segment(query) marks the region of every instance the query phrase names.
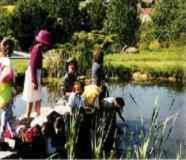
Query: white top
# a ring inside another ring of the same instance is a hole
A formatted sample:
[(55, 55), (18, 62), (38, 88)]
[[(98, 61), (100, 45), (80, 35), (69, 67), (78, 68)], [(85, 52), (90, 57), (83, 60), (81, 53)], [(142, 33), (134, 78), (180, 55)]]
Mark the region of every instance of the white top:
[(113, 107), (113, 103), (115, 99), (114, 97), (107, 97), (103, 99), (104, 104), (103, 102), (104, 107), (111, 108)]
[(11, 62), (9, 58), (7, 57), (1, 57), (0, 60), (0, 65), (5, 66), (11, 66)]

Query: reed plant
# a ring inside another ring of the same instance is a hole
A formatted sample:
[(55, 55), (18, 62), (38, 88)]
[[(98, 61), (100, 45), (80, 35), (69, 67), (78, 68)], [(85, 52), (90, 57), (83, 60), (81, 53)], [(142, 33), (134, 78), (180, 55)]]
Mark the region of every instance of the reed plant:
[[(146, 133), (143, 128), (141, 129), (138, 136), (140, 143), (138, 144), (127, 146), (123, 149), (125, 153), (123, 154), (121, 158), (128, 158), (145, 159), (154, 158), (158, 159), (163, 158), (168, 158), (166, 145), (169, 138), (173, 130), (175, 122), (178, 116), (178, 113), (173, 113), (163, 119), (159, 116), (160, 110), (158, 103), (158, 97), (155, 102), (155, 106), (152, 114), (149, 127)], [(105, 140), (108, 138), (111, 124), (106, 124), (108, 118), (110, 119), (111, 117), (104, 113), (100, 114), (98, 109), (95, 114), (94, 124), (91, 128), (91, 136), (92, 154), (92, 158), (98, 159), (107, 158), (116, 158), (116, 154), (115, 145), (111, 146), (113, 148), (109, 156), (106, 157), (105, 153), (103, 148)], [(67, 137), (67, 141), (66, 145), (67, 153), (69, 159), (74, 159), (75, 157), (76, 146), (78, 138), (80, 117), (79, 111), (74, 111), (71, 116), (70, 114), (66, 120), (67, 127), (66, 128)], [(130, 133), (125, 135), (125, 139), (133, 141), (136, 137), (134, 135), (133, 131), (126, 131)], [(177, 155), (177, 159), (179, 159), (182, 153), (181, 148)], [(141, 119), (141, 123), (143, 123), (143, 119)], [(108, 127), (105, 126), (108, 125)]]

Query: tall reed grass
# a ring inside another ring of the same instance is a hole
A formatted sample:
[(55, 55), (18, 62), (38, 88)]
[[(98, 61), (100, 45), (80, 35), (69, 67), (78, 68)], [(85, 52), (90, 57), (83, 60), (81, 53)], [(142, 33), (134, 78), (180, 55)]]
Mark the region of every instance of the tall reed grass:
[[(130, 158), (143, 159), (156, 158), (154, 159), (166, 158), (168, 157), (167, 152), (166, 144), (173, 130), (175, 122), (178, 116), (178, 113), (174, 113), (163, 119), (160, 119), (159, 113), (160, 109), (158, 104), (158, 100), (156, 100), (150, 122), (150, 125), (146, 133), (142, 129), (139, 134), (140, 144), (131, 146), (129, 146), (123, 150), (125, 151), (125, 152), (121, 158)], [(107, 138), (109, 131), (109, 126), (106, 131), (105, 129), (106, 123), (106, 118), (111, 118), (104, 114), (100, 117), (98, 112), (97, 115), (95, 119), (95, 121), (91, 136), (92, 152), (92, 158), (99, 159), (106, 158), (105, 154), (103, 150), (103, 146), (106, 138)], [(78, 136), (78, 129), (77, 125), (79, 121), (78, 122), (79, 112), (77, 111), (74, 113), (68, 118), (67, 123), (67, 141), (66, 148), (68, 152), (68, 158), (70, 159), (74, 159), (75, 157), (75, 147), (77, 142)], [(109, 158), (115, 158), (116, 152), (114, 145), (113, 144), (113, 149), (110, 154)], [(136, 137), (134, 137), (132, 132), (131, 132), (124, 138), (133, 140)], [(178, 153), (177, 159), (181, 157), (181, 149)]]

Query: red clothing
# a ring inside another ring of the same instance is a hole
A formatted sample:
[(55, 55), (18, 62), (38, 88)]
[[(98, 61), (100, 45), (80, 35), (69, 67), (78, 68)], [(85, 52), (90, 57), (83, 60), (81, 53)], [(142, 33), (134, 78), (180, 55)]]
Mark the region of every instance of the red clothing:
[(42, 58), (43, 60), (42, 51), (42, 44), (37, 44), (31, 48), (30, 53), (31, 55), (30, 60), (31, 72), (32, 82), (36, 84), (37, 84), (37, 69), (41, 69), (42, 67)]

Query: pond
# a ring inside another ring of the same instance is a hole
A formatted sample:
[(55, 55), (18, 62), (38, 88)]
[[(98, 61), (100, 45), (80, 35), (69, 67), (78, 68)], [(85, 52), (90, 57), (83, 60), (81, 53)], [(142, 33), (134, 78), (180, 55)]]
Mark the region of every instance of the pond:
[(148, 128), (150, 120), (152, 115), (153, 109), (155, 106), (155, 100), (158, 99), (158, 104), (160, 108), (160, 114), (159, 112), (160, 119), (164, 119), (173, 113), (178, 113), (179, 115), (175, 123), (172, 134), (170, 136), (169, 140), (166, 145), (168, 158), (176, 158), (176, 153), (179, 149), (181, 142), (183, 145), (183, 153), (186, 149), (186, 115), (185, 117), (186, 109), (186, 99), (185, 101), (186, 93), (186, 88), (176, 86), (172, 87), (168, 86), (148, 85), (121, 84), (109, 84), (109, 89), (111, 96), (121, 96), (125, 99), (126, 103), (126, 107), (123, 114), (126, 118), (129, 125), (133, 125), (135, 124), (140, 125), (140, 118), (143, 117), (144, 125)]
[[(147, 129), (151, 118), (153, 109), (155, 105), (155, 100), (158, 96), (158, 104), (160, 107), (160, 119), (164, 119), (172, 113), (180, 113), (176, 121), (174, 128), (167, 145), (168, 150), (167, 154), (168, 158), (176, 158), (176, 153), (179, 147), (179, 144), (182, 143), (184, 148), (182, 149), (186, 150), (186, 115), (185, 117), (186, 109), (186, 99), (185, 101), (186, 93), (186, 88), (176, 86), (172, 87), (168, 86), (152, 85), (127, 84), (119, 83), (112, 83), (108, 85), (110, 96), (120, 96), (124, 98), (126, 102), (126, 107), (123, 113), (129, 125), (136, 125), (140, 124), (140, 118), (143, 117), (145, 125)], [(21, 96), (17, 96), (15, 100), (15, 112), (16, 116), (20, 116), (26, 110), (25, 103), (22, 101)], [(49, 96), (46, 88), (43, 88), (43, 104), (44, 106), (48, 105), (48, 98)]]

